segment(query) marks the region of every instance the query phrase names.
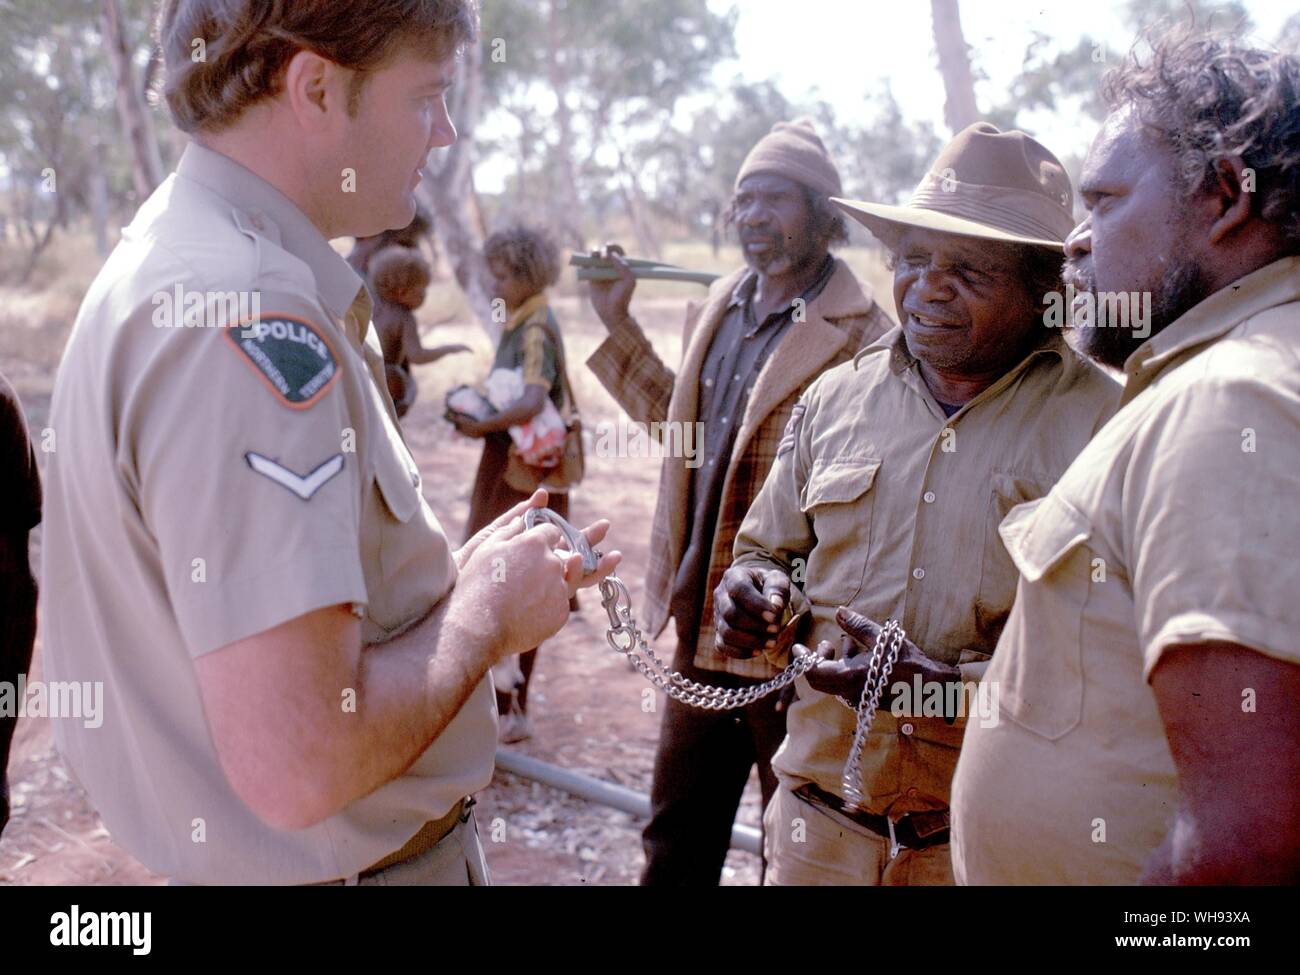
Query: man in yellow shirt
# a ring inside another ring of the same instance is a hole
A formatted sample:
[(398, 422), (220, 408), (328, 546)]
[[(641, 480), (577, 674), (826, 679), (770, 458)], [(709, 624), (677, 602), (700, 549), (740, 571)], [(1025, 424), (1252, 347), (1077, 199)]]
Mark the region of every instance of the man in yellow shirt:
[(1125, 371), (1124, 405), (1045, 498), (1014, 510), (1000, 531), (1021, 575), (1014, 609), (985, 680), (999, 683), (1002, 721), (969, 729), (954, 783), (954, 864), (958, 881), (976, 884), (1297, 883), (1300, 871), (1300, 355), (1300, 60), (1226, 40), (1192, 36), (1159, 40), (1147, 60), (1131, 59), (1107, 80), (1111, 110), (1086, 160), (1080, 190), (1090, 213), (1067, 240), (1067, 280), (1080, 288), (1090, 318), (1079, 331), (1086, 352)]

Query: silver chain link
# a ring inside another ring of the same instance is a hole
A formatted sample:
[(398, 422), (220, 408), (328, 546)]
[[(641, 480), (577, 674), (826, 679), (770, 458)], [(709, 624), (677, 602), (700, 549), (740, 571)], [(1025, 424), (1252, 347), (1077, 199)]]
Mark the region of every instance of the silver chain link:
[[(606, 636), (610, 647), (626, 657), (636, 670), (656, 687), (675, 700), (693, 707), (709, 710), (728, 710), (746, 706), (785, 687), (814, 667), (822, 659), (813, 651), (794, 658), (784, 670), (769, 680), (742, 688), (722, 688), (694, 681), (671, 669), (654, 653), (632, 617), (630, 597), (625, 585), (616, 576), (609, 576), (598, 584), (610, 624)], [(861, 762), (863, 748), (890, 674), (896, 662), (906, 633), (896, 620), (888, 620), (880, 630), (873, 648), (866, 681), (855, 714), (855, 729), (842, 777), (842, 788), (846, 800), (856, 806), (863, 806)]]
[(875, 716), (890, 674), (898, 658), (906, 633), (896, 620), (888, 620), (880, 629), (873, 647), (866, 681), (856, 709), (854, 734), (842, 776), (841, 787), (846, 801), (858, 807), (866, 805), (862, 789), (861, 757), (866, 738)]
[[(625, 657), (648, 681), (671, 698), (694, 708), (722, 711), (744, 707), (782, 689), (812, 669), (821, 659), (814, 650), (794, 658), (786, 668), (769, 680), (742, 688), (723, 688), (694, 681), (671, 669), (655, 654), (633, 619), (630, 596), (624, 583), (612, 574), (598, 584), (609, 623), (606, 639), (611, 648)], [(863, 806), (861, 762), (863, 748), (882, 696), (905, 639), (905, 632), (898, 622), (890, 619), (881, 627), (871, 653), (866, 682), (856, 708), (846, 705), (855, 711), (855, 730), (841, 779), (845, 799), (856, 806)], [(601, 554), (593, 550), (582, 533), (553, 511), (533, 508), (524, 514), (528, 529), (543, 520), (559, 527), (571, 550), (582, 555), (584, 572), (595, 572)]]

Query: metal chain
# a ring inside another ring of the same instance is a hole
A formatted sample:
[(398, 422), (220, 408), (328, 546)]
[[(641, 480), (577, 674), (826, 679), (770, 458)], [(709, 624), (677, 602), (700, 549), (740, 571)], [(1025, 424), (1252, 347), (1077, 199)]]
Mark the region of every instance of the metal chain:
[[(632, 618), (630, 598), (625, 585), (614, 575), (599, 583), (603, 606), (609, 618), (607, 641), (614, 650), (625, 656), (638, 672), (669, 697), (691, 706), (708, 710), (727, 710), (746, 706), (788, 685), (816, 665), (821, 659), (814, 651), (797, 657), (780, 673), (767, 681), (743, 688), (726, 689), (693, 681), (666, 666), (653, 651)], [(871, 653), (866, 682), (855, 712), (855, 729), (842, 776), (842, 789), (846, 801), (859, 808), (863, 805), (861, 761), (863, 749), (890, 674), (898, 658), (906, 633), (897, 621), (889, 620), (881, 627)]]
[(855, 730), (843, 773), (841, 785), (845, 800), (857, 807), (865, 805), (862, 787), (861, 760), (867, 734), (872, 724), (890, 674), (898, 658), (906, 633), (897, 621), (889, 620), (881, 627), (873, 648), (866, 681), (855, 712)]
[[(633, 619), (630, 596), (624, 583), (612, 574), (598, 584), (609, 623), (606, 638), (611, 648), (625, 657), (641, 675), (671, 698), (692, 707), (719, 711), (745, 707), (787, 686), (813, 668), (821, 659), (815, 651), (793, 659), (783, 671), (767, 681), (741, 688), (723, 688), (694, 681), (671, 669), (654, 652)], [(881, 627), (871, 653), (866, 682), (855, 712), (855, 729), (842, 777), (842, 788), (846, 800), (856, 806), (863, 805), (861, 762), (863, 748), (882, 696), (905, 639), (905, 632), (898, 622), (890, 619)], [(601, 554), (591, 549), (584, 535), (550, 509), (529, 509), (524, 519), (529, 529), (539, 521), (548, 521), (560, 528), (571, 550), (582, 555), (585, 572), (595, 571)]]
[(746, 706), (785, 687), (816, 665), (820, 659), (814, 652), (796, 658), (778, 675), (761, 683), (742, 688), (722, 688), (697, 682), (673, 670), (655, 654), (632, 618), (630, 598), (625, 585), (614, 575), (600, 581), (599, 588), (610, 625), (606, 635), (610, 648), (625, 656), (639, 673), (670, 697), (691, 706), (708, 710), (728, 710)]

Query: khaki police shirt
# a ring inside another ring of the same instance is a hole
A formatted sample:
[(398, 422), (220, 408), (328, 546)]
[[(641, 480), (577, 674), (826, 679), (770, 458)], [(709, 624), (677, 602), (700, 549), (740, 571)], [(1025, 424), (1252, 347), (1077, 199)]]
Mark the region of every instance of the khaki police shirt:
[[(490, 781), (495, 745), (495, 707), (489, 679), (480, 684), (455, 719), (407, 772), (312, 828), (287, 832), (266, 826), (239, 800), (224, 776), (205, 720), (193, 660), (323, 606), (350, 604), (361, 618), (363, 643), (378, 643), (427, 614), (453, 587), (457, 571), (445, 534), (422, 495), (419, 473), (396, 425), (363, 282), (299, 209), (267, 183), (220, 154), (191, 143), (173, 173), (144, 204), (87, 293), (59, 371), (50, 415), (57, 447), (49, 456), (43, 578), (46, 667), (50, 680), (103, 682), (102, 727), (62, 718), (54, 729), (61, 750), (118, 843), (154, 871), (194, 883), (303, 883), (350, 876), (399, 848), (425, 823)], [(257, 316), (250, 324), (221, 296), (242, 293)]]
[[(1057, 332), (950, 418), (944, 417), (897, 327), (855, 357), (814, 381), (796, 410), (775, 464), (744, 522), (735, 546), (735, 564), (775, 565), (791, 573), (814, 617), (809, 646), (824, 638), (839, 648), (841, 632), (833, 617), (838, 605), (846, 605), (879, 623), (897, 618), (912, 641), (933, 658), (960, 667), (964, 681), (978, 681), (1009, 612), (1015, 589), (1015, 572), (996, 531), (1010, 507), (1046, 493), (1118, 403), (1119, 384), (1069, 350)], [(873, 813), (947, 808), (951, 777), (967, 717), (950, 724), (921, 698), (911, 715), (897, 717), (884, 708), (877, 715), (863, 752), (863, 792)], [(774, 768), (791, 787), (810, 781), (842, 797), (841, 777), (854, 727), (854, 714), (840, 699), (814, 691), (802, 677)]]
[(1021, 574), (1016, 604), (986, 678), (1001, 684), (1002, 723), (970, 728), (954, 784), (954, 870), (959, 883), (1133, 884), (1167, 830), (1179, 799), (1175, 769), (1148, 679), (1166, 648), (1226, 640), (1291, 663), (1300, 663), (1300, 508), (1300, 259), (1290, 258), (1258, 270), (1202, 302), (1138, 349), (1126, 364), (1125, 405), (1043, 500), (1013, 510), (1000, 531)]

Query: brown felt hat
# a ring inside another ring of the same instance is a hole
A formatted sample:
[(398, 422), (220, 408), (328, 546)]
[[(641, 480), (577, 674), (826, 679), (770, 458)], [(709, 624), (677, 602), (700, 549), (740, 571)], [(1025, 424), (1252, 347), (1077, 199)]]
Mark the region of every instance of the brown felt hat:
[(1021, 131), (1002, 132), (990, 123), (980, 122), (963, 129), (942, 151), (905, 206), (895, 206), (832, 198), (833, 202), (886, 242), (906, 226), (993, 240), (1042, 246), (1062, 251), (1064, 239), (1075, 226), (1072, 210), (1073, 195), (1070, 180), (1059, 160), (1037, 141)]

